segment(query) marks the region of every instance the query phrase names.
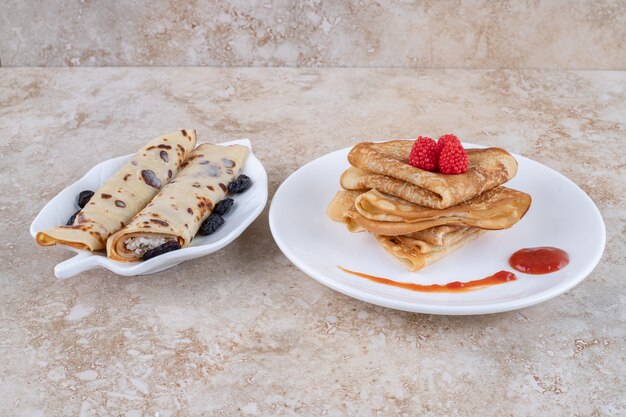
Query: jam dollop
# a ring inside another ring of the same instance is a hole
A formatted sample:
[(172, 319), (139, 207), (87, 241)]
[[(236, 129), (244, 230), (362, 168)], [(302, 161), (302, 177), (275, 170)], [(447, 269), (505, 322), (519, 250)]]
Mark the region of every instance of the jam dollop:
[(510, 257), (509, 262), (511, 267), (520, 272), (530, 274), (545, 274), (554, 272), (563, 268), (569, 264), (569, 255), (564, 250), (553, 247), (536, 247), (520, 249)]

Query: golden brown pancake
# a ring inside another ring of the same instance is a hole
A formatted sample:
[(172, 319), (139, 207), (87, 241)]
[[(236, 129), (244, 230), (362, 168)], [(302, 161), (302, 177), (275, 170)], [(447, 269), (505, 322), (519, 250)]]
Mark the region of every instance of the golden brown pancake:
[(513, 178), (517, 172), (517, 161), (506, 151), (499, 148), (467, 149), (470, 165), (466, 174), (450, 175), (422, 170), (408, 164), (408, 158), (414, 141), (396, 140), (380, 143), (365, 142), (357, 144), (348, 154), (348, 159), (353, 167), (344, 172), (340, 180), (341, 186), (349, 190), (361, 190), (376, 189), (384, 193), (427, 207), (439, 209), (450, 207), (472, 198)]
[(409, 271), (416, 271), (448, 255), (462, 246), (478, 237), (484, 231), (474, 228), (467, 228), (462, 232), (456, 235), (456, 240), (443, 246), (433, 247), (428, 250), (425, 249), (421, 241), (409, 240), (399, 236), (383, 236), (379, 235), (375, 236), (377, 240), (383, 247), (391, 257), (397, 261)]
[[(447, 225), (442, 225), (399, 236), (390, 236), (374, 235), (377, 240), (392, 257), (410, 271), (415, 271), (440, 259), (463, 245), (479, 236), (482, 231), (474, 227)], [(328, 206), (327, 214), (332, 220), (344, 223), (352, 233), (366, 230), (349, 215), (350, 211), (354, 212), (354, 202), (363, 194), (357, 191), (347, 191), (343, 190), (338, 192)]]
[(354, 208), (354, 202), (358, 196), (363, 193), (360, 191), (352, 191), (340, 190), (335, 195), (327, 207), (326, 214), (331, 220), (338, 222), (345, 223), (348, 228), (351, 232), (357, 232), (364, 231), (366, 230), (357, 225), (347, 213), (350, 209)]
[(454, 242), (454, 236), (470, 228), (465, 226), (444, 225), (442, 226), (438, 226), (408, 234), (403, 237), (410, 239), (414, 239), (422, 241), (435, 246), (443, 246)]
[(469, 226), (493, 230), (504, 229), (510, 227), (521, 219), (527, 211), (531, 202), (531, 198), (528, 194), (504, 187), (497, 187), (454, 207), (439, 210), (422, 207), (379, 192), (375, 190), (362, 194), (356, 198), (354, 208), (347, 210), (346, 216), (351, 218), (357, 225), (377, 235), (397, 236), (412, 233), (442, 225), (452, 225)]
[[(462, 239), (469, 234), (477, 230), (483, 230), (474, 227), (454, 226), (438, 226), (408, 235), (397, 236), (399, 240), (408, 245), (417, 246), (422, 253), (432, 252), (437, 250), (443, 246), (447, 246), (453, 244)], [(435, 231), (441, 228), (447, 228), (451, 228), (444, 232), (438, 232), (441, 236), (441, 242), (434, 243), (428, 240), (429, 234), (424, 232)], [(422, 232), (425, 238), (417, 236)]]

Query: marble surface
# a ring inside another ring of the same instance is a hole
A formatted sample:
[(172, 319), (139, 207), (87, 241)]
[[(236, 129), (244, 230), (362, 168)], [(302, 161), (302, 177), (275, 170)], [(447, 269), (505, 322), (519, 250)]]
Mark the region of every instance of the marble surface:
[[(537, 415), (624, 416), (626, 318), (624, 284), (626, 257), (626, 190), (624, 140), (626, 133), (626, 72), (485, 70), (114, 68), (0, 69), (0, 242), (0, 416), (170, 416), (295, 415), (518, 416)], [(29, 224), (47, 200), (99, 161), (135, 151), (150, 137), (182, 127), (196, 127), (201, 141), (249, 137), (270, 176), (270, 196), (289, 174), (312, 159), (364, 139), (403, 138), (451, 130), (469, 142), (501, 146), (544, 163), (576, 181), (599, 206), (607, 226), (607, 246), (600, 264), (585, 281), (559, 298), (519, 311), (486, 316), (452, 317), (412, 314), (373, 306), (331, 291), (299, 271), (285, 258), (271, 239), (266, 210), (240, 238), (217, 253), (152, 276), (125, 278), (100, 269), (57, 283), (52, 267), (70, 254), (58, 248), (39, 248), (28, 233)]]
[(622, 0), (539, 0), (525, 1), (505, 0), (492, 1), (424, 0), (418, 1), (362, 0), (312, 1), (242, 0), (210, 2), (181, 0), (96, 1), (88, 0), (57, 0), (44, 2), (29, 0), (3, 0), (0, 4), (0, 56), (3, 66), (205, 66), (289, 66), (312, 67), (322, 66), (500, 68), (531, 68), (626, 69), (626, 3)]

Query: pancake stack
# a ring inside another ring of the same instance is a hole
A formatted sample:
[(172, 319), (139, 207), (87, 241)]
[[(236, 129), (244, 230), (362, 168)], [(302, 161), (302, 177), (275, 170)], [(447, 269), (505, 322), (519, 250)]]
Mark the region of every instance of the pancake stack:
[(481, 235), (484, 231), (510, 228), (524, 216), (531, 204), (531, 198), (528, 194), (502, 186), (517, 174), (517, 161), (506, 151), (500, 148), (468, 149), (469, 169), (464, 174), (452, 175), (426, 171), (412, 166), (407, 162), (414, 141), (396, 140), (380, 143), (359, 143), (349, 152), (348, 159), (351, 165), (341, 176), (340, 184), (343, 189), (337, 193), (328, 206), (327, 215), (333, 220), (344, 223), (351, 232), (369, 231), (388, 253), (410, 271), (416, 271), (440, 259)]

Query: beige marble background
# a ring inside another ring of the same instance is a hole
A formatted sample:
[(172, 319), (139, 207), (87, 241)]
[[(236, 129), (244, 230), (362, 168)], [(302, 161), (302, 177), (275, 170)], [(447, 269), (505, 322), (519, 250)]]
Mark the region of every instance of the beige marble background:
[(575, 1), (560, 0), (494, 1), (371, 1), (367, 0), (305, 1), (238, 0), (227, 2), (188, 0), (125, 1), (63, 0), (40, 1), (4, 0), (0, 3), (0, 58), (3, 66), (314, 66), (518, 68), (626, 69), (626, 2), (621, 0)]
[[(623, 417), (626, 413), (626, 321), (624, 280), (626, 268), (626, 156), (622, 150), (626, 131), (626, 72), (482, 70), (219, 68), (0, 68), (0, 311), (0, 417), (117, 416), (127, 417), (254, 416), (455, 416), (533, 416)], [(414, 314), (373, 306), (333, 291), (300, 272), (278, 249), (269, 231), (267, 208), (242, 236), (216, 253), (149, 276), (124, 278), (100, 268), (59, 283), (54, 280), (53, 266), (71, 256), (65, 249), (39, 247), (28, 233), (30, 222), (48, 200), (100, 161), (133, 152), (149, 138), (182, 127), (195, 127), (201, 141), (249, 137), (269, 176), (270, 198), (290, 173), (311, 160), (361, 140), (410, 137), (450, 130), (469, 142), (505, 148), (548, 165), (575, 181), (597, 204), (606, 222), (607, 245), (601, 262), (584, 282), (553, 300), (518, 311), (481, 316), (453, 317)]]

